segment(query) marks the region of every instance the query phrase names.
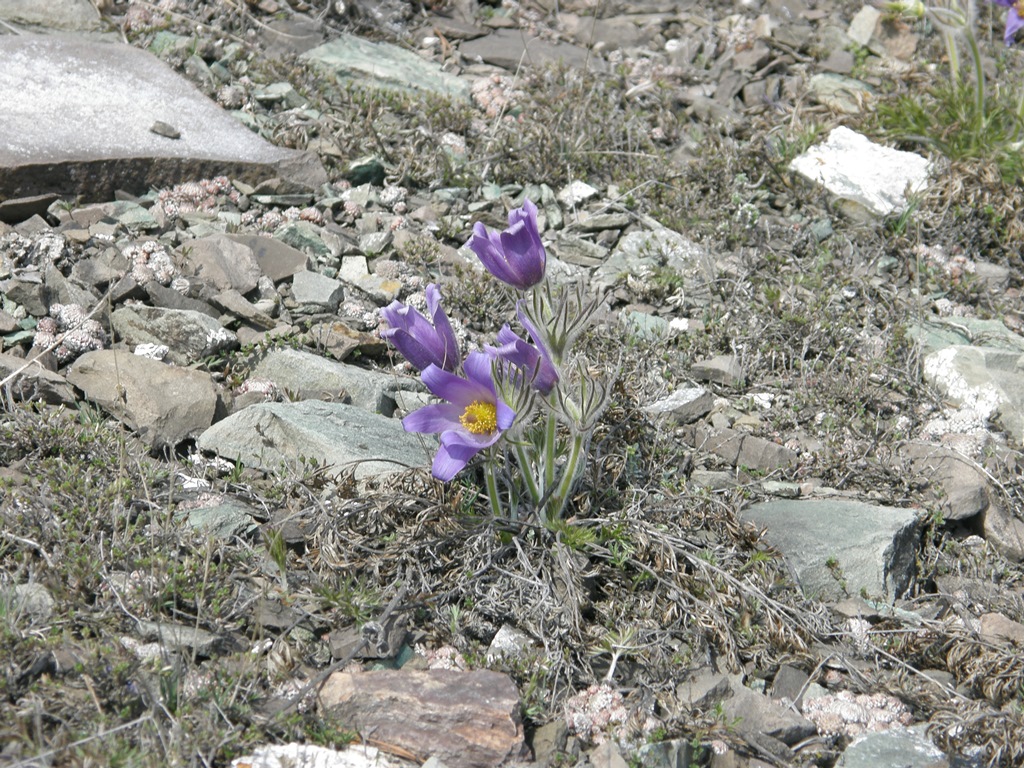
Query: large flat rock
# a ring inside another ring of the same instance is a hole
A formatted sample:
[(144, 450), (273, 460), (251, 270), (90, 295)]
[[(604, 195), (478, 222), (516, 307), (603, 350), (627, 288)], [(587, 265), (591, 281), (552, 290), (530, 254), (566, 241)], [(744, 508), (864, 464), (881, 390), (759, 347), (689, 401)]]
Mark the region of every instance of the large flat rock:
[[(124, 44), (91, 41), (64, 35), (0, 36), (0, 163), (0, 200), (52, 192), (92, 200), (110, 200), (116, 188), (138, 193), (192, 179), (223, 175), (254, 182), (277, 175), (315, 188), (328, 180), (324, 169), (312, 154), (278, 148), (253, 133), (151, 54)], [(159, 121), (172, 126), (181, 136), (172, 139), (150, 130)]]

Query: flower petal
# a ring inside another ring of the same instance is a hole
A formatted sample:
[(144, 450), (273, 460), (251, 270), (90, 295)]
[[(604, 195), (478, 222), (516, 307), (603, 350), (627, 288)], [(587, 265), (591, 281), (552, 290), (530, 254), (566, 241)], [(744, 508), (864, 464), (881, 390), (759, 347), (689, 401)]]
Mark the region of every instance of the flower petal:
[(467, 451), (465, 446), (454, 446), (454, 455), (448, 446), (442, 444), (435, 455), (432, 464), (432, 475), (436, 478), (445, 482), (449, 481), (464, 468), (470, 459), (475, 455), (477, 451)]
[(427, 306), (432, 319), (436, 337), (442, 349), (443, 363), (439, 366), (446, 370), (451, 371), (457, 370), (460, 362), (459, 347), (458, 341), (450, 321), (441, 304), (441, 298), (440, 291), (437, 285), (432, 283), (427, 286), (426, 291)]
[(402, 421), (403, 427), (407, 432), (420, 433), (440, 433), (450, 430), (457, 429), (461, 426), (460, 419), (464, 409), (458, 406), (446, 403), (426, 405), (405, 416)]
[[(421, 380), (434, 395), (464, 408), (476, 400), (493, 400), (494, 396), (493, 385), (490, 389), (446, 371), (433, 364), (421, 372)], [(469, 356), (479, 355), (484, 353), (473, 352)], [(470, 364), (468, 357), (466, 365)]]
[(492, 402), (496, 400), (496, 392), (492, 374), (492, 357), (485, 353), (474, 351), (469, 354), (465, 360), (464, 367), (467, 379), (489, 395), (486, 399)]

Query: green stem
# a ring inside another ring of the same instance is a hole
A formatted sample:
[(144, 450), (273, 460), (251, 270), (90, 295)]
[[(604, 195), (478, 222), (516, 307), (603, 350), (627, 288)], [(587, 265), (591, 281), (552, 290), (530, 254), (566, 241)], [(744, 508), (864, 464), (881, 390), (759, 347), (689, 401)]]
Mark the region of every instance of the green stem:
[(577, 434), (573, 437), (571, 450), (558, 485), (548, 502), (547, 509), (551, 512), (545, 515), (545, 524), (549, 525), (555, 520), (560, 518), (567, 502), (569, 493), (576, 478), (579, 462), (584, 453), (583, 449), (586, 442), (586, 436), (582, 434)]
[(487, 491), (492, 512), (496, 518), (500, 518), (502, 513), (494, 464), (494, 457), (492, 453), (486, 462), (484, 471)]
[(544, 467), (543, 490), (545, 491), (553, 485), (555, 472), (555, 456), (557, 449), (557, 420), (553, 411), (549, 409), (545, 429), (543, 453), (544, 451)]
[(527, 490), (531, 499), (532, 505), (536, 508), (543, 494), (543, 492), (538, 485), (531, 462), (527, 453), (526, 446), (518, 442), (515, 445), (516, 454), (520, 470), (526, 483)]
[(973, 60), (975, 75), (975, 88), (976, 118), (979, 122), (979, 127), (985, 116), (984, 107), (984, 75), (980, 51), (973, 30), (967, 29), (966, 36)]

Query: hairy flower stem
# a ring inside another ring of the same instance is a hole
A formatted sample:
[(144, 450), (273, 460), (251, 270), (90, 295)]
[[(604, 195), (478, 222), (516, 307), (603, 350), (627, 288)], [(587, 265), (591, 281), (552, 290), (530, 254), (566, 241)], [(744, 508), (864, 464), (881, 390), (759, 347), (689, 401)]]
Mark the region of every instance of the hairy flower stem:
[(553, 486), (555, 473), (555, 456), (557, 449), (557, 420), (553, 411), (548, 413), (545, 428), (543, 453), (544, 451), (544, 471), (543, 488), (545, 491)]
[[(491, 511), (495, 518), (501, 518), (503, 515), (502, 507), (499, 495), (496, 473), (495, 457), (492, 451), (484, 465), (484, 472), (488, 498), (491, 507)], [(515, 514), (515, 509), (510, 511), (514, 520)]]
[(573, 436), (571, 449), (557, 487), (552, 494), (546, 506), (546, 511), (543, 515), (545, 524), (549, 526), (560, 519), (577, 475), (580, 460), (583, 456), (587, 438), (586, 434), (578, 433)]

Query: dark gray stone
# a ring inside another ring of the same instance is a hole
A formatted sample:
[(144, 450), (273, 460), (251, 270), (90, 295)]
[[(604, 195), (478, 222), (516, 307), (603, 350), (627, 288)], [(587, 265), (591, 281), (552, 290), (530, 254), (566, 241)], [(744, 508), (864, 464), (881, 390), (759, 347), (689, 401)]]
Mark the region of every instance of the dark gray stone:
[(372, 478), (413, 467), (429, 467), (434, 446), (433, 438), (405, 432), (400, 421), (372, 413), (352, 405), (310, 400), (299, 402), (253, 404), (210, 427), (196, 441), (200, 448), (263, 470), (274, 472), (285, 466), (296, 465), (301, 456), (338, 471), (353, 469), (356, 479)]
[[(22, 197), (53, 192), (69, 199), (110, 200), (118, 188), (141, 194), (153, 187), (170, 186), (182, 180), (227, 175), (255, 181), (268, 176), (286, 176), (314, 189), (328, 180), (325, 171), (313, 155), (275, 147), (247, 129), (149, 53), (122, 43), (104, 43), (63, 35), (0, 35), (0, 100), (4, 105), (4, 144), (0, 145), (0, 197)], [(153, 133), (150, 129), (156, 119), (175, 125), (182, 135), (177, 141)]]
[(806, 597), (827, 600), (838, 600), (865, 592), (872, 597), (891, 599), (905, 594), (914, 581), (919, 522), (914, 510), (879, 506), (856, 501), (827, 499), (814, 501), (780, 500), (756, 504), (739, 513), (741, 521), (767, 528), (767, 541), (782, 552)]

